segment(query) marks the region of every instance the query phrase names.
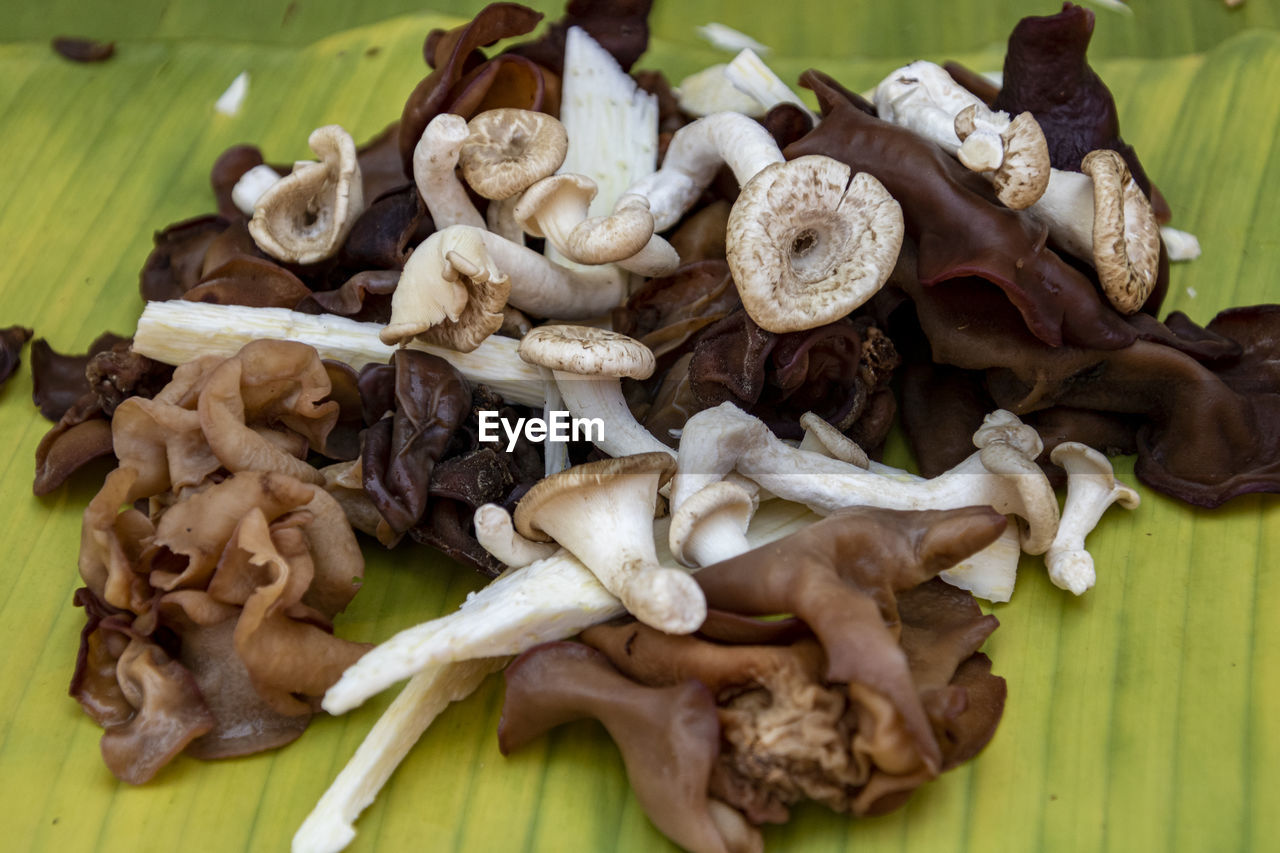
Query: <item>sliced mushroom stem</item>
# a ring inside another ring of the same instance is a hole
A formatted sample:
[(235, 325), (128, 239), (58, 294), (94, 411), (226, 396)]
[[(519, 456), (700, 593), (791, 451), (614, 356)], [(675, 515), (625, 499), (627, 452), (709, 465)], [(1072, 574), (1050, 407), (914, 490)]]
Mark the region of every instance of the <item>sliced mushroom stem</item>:
[(281, 175), (268, 165), (264, 164), (259, 164), (246, 171), (236, 183), (232, 190), (232, 201), (239, 210), (247, 216), (252, 216), (258, 199), (272, 186), (281, 179)]
[(754, 50), (748, 47), (741, 50), (726, 67), (725, 74), (728, 81), (738, 90), (752, 97), (766, 111), (779, 104), (787, 103), (797, 105), (816, 122), (817, 118), (796, 93), (782, 81)]
[(354, 823), (361, 812), (369, 805), (427, 728), (450, 703), (462, 700), (474, 692), (488, 674), (500, 670), (506, 657), (465, 661), (428, 668), (414, 675), (376, 723), (293, 836), (291, 853), (336, 853), (349, 845), (356, 835)]
[(1104, 455), (1086, 445), (1075, 442), (1062, 442), (1050, 454), (1050, 461), (1066, 469), (1068, 480), (1067, 495), (1057, 533), (1044, 556), (1051, 581), (1058, 587), (1080, 595), (1096, 583), (1096, 572), (1093, 558), (1085, 546), (1085, 539), (1111, 504), (1116, 503), (1127, 509), (1135, 509), (1141, 501), (1137, 492), (1116, 480), (1111, 463)]
[[(134, 351), (170, 365), (182, 364), (207, 354), (231, 357), (252, 340), (271, 339), (299, 341), (315, 348), (322, 358), (343, 362), (358, 370), (369, 364), (386, 364), (396, 348), (383, 344), (379, 337), (382, 326), (333, 315), (310, 315), (279, 308), (256, 308), (174, 300), (146, 303), (131, 345)], [(464, 353), (411, 340), (406, 346), (445, 358), (471, 382), (485, 384), (509, 402), (530, 406), (541, 406), (544, 400), (541, 370), (521, 360), (517, 354), (518, 340), (491, 335), (475, 351)]]
[(413, 176), (419, 192), (426, 204), (436, 228), (442, 229), (452, 225), (465, 225), (484, 229), (486, 223), (473, 204), (456, 172), (461, 150), (469, 135), (468, 123), (460, 116), (443, 112), (430, 122), (416, 146), (413, 155)]
[(558, 549), (553, 543), (535, 542), (520, 535), (515, 529), (509, 513), (498, 505), (490, 503), (478, 507), (473, 516), (476, 538), (483, 548), (508, 567), (519, 568), (551, 557)]
[(674, 225), (696, 202), (722, 165), (728, 165), (742, 186), (766, 166), (785, 160), (775, 140), (760, 123), (739, 113), (721, 112), (704, 117), (684, 126), (673, 135), (660, 169), (635, 183), (627, 190), (627, 195), (640, 195), (648, 200), (656, 231), (664, 231)]

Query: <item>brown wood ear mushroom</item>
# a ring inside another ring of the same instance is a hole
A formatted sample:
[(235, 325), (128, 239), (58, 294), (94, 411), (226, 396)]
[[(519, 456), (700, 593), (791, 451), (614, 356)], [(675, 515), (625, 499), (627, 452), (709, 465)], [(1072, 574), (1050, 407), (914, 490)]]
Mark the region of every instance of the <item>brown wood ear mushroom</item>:
[(588, 717), (599, 719), (619, 747), (626, 765), (629, 782), (646, 814), (663, 833), (684, 848), (697, 853), (746, 853), (763, 849), (760, 836), (737, 811), (708, 797), (708, 782), (719, 748), (719, 727), (714, 699), (707, 687), (692, 679), (666, 688), (643, 687), (620, 674), (601, 653), (582, 644), (562, 642), (541, 645), (520, 656), (506, 670), (506, 695), (498, 735), (500, 751), (508, 755), (557, 725)]

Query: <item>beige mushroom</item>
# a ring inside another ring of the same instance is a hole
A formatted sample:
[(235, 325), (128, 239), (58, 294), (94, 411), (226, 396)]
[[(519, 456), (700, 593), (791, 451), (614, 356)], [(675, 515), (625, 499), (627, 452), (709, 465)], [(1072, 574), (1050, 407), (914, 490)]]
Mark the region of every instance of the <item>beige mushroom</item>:
[(727, 237), (727, 259), (744, 306), (753, 321), (770, 332), (783, 333), (813, 328), (838, 320), (873, 296), (883, 285), (896, 263), (905, 232), (901, 208), (878, 180), (865, 172), (853, 176), (848, 166), (824, 155), (810, 155), (765, 167), (741, 191), (730, 213)]
[(1111, 150), (1095, 150), (1086, 155), (1081, 164), (1081, 171), (1092, 179), (1094, 202), (1092, 236), (1093, 260), (1103, 290), (1114, 307), (1122, 313), (1131, 314), (1139, 310), (1153, 291), (1157, 277), (1160, 248), (1160, 231), (1150, 204), (1133, 178), (1119, 153)]
[(1051, 462), (1065, 468), (1068, 478), (1067, 495), (1058, 529), (1045, 557), (1050, 579), (1056, 586), (1079, 595), (1093, 586), (1096, 580), (1096, 571), (1093, 557), (1085, 547), (1085, 539), (1111, 504), (1116, 503), (1127, 509), (1135, 509), (1141, 501), (1137, 492), (1116, 480), (1111, 463), (1104, 455), (1086, 445), (1075, 442), (1063, 442), (1055, 447), (1050, 455)]
[(392, 297), (392, 313), (389, 324), (378, 334), (383, 343), (393, 345), (414, 339), (463, 352), (472, 352), (504, 323), (503, 308), (510, 294), (509, 277), (489, 259), (480, 230), (464, 226), (452, 226), (436, 232), (415, 249), (408, 259)]
[(517, 504), (514, 517), (517, 531), (530, 540), (555, 540), (588, 567), (606, 589), (615, 595), (637, 619), (664, 632), (681, 634), (695, 631), (706, 618), (706, 602), (697, 584), (687, 572), (659, 565), (654, 542), (653, 518), (659, 488), (668, 481), (676, 465), (667, 453), (645, 453), (575, 466), (536, 483)]
[(979, 132), (981, 105), (971, 104), (955, 117), (955, 133), (962, 142), (958, 154), (961, 163), (975, 171), (991, 170), (991, 178), (998, 199), (1007, 207), (1014, 210), (1025, 209), (1041, 197), (1047, 187), (1052, 170), (1044, 132), (1029, 111), (1021, 113), (998, 129), (998, 125), (987, 124), (987, 133)]
[(812, 412), (805, 412), (798, 421), (804, 430), (804, 436), (799, 446), (800, 450), (819, 453), (865, 469), (870, 467), (870, 461), (864, 450), (855, 442), (842, 433), (824, 419)]
[(1007, 113), (992, 110), (973, 94), (956, 83), (942, 66), (926, 61), (917, 61), (891, 72), (877, 87), (873, 97), (880, 118), (905, 127), (930, 140), (957, 158), (970, 170), (982, 173), (992, 181), (1001, 202), (1011, 209), (1024, 209), (1038, 199), (1047, 186), (1051, 167), (1046, 138), (1031, 113), (1022, 113), (1011, 120)]
[(456, 173), (461, 151), (469, 136), (468, 125), (462, 117), (454, 114), (442, 113), (431, 120), (415, 147), (412, 160), (413, 178), (437, 230), (454, 225), (465, 225), (482, 228), (486, 223), (475, 207)]
[(656, 368), (654, 356), (647, 346), (622, 334), (592, 327), (568, 325), (545, 325), (533, 329), (521, 340), (517, 351), (524, 361), (551, 369), (566, 408), (574, 418), (599, 420), (597, 447), (612, 456), (619, 457), (651, 452), (674, 456), (674, 452), (635, 420), (623, 396), (620, 384), (621, 377), (640, 379), (648, 378)]
[(1113, 306), (1124, 313), (1134, 313), (1144, 303), (1154, 286), (1158, 271), (1160, 234), (1151, 205), (1129, 173), (1118, 153), (1111, 151), (1095, 151), (1085, 156), (1082, 166), (1088, 173), (1053, 169), (1044, 195), (1027, 210), (1046, 226), (1055, 243), (1067, 252), (1095, 266), (1104, 292)]
[(595, 182), (586, 176), (575, 174), (560, 174), (541, 179), (524, 191), (514, 209), (514, 215), (521, 228), (532, 236), (545, 238), (564, 257), (576, 263), (593, 264), (617, 263), (624, 268), (645, 276), (666, 275), (679, 265), (679, 257), (664, 239), (654, 234), (654, 221), (645, 198), (632, 195), (622, 197), (611, 216), (588, 217), (588, 209), (598, 190)]
[(459, 162), (464, 180), (482, 197), (493, 200), (507, 199), (522, 192), (539, 180), (555, 173), (564, 161), (568, 148), (568, 137), (564, 125), (553, 116), (535, 111), (511, 108), (484, 111), (467, 122), (469, 133), (460, 150)]
[(308, 264), (327, 259), (336, 254), (364, 207), (362, 180), (353, 138), (339, 125), (329, 125), (315, 129), (307, 142), (321, 162), (298, 162), (290, 174), (273, 184), (257, 198), (248, 228), (258, 247), (276, 259), (289, 263)]
[(710, 484), (687, 498), (683, 503), (673, 509), (668, 535), (668, 543), (673, 557), (684, 566), (703, 567), (734, 557), (751, 549), (746, 533), (756, 508), (756, 502), (751, 493), (740, 485), (726, 480)]

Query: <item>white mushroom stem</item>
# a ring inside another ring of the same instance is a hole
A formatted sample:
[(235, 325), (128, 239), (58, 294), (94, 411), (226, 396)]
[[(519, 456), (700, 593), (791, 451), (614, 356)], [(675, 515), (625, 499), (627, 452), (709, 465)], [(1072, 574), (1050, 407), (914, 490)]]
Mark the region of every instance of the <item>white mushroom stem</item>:
[(796, 93), (781, 80), (753, 49), (746, 47), (738, 53), (725, 69), (725, 77), (731, 85), (757, 102), (766, 112), (778, 104), (788, 103), (798, 106), (817, 123), (817, 117), (808, 108)]
[(1127, 509), (1135, 509), (1141, 501), (1136, 491), (1115, 479), (1111, 463), (1104, 455), (1086, 445), (1075, 442), (1062, 442), (1050, 454), (1051, 461), (1065, 469), (1068, 477), (1067, 495), (1057, 532), (1045, 555), (1050, 579), (1057, 586), (1078, 595), (1095, 585), (1096, 573), (1093, 557), (1085, 548), (1085, 539), (1111, 504), (1116, 503)]
[[(204, 355), (233, 356), (249, 341), (264, 339), (293, 340), (315, 347), (322, 358), (340, 361), (358, 370), (369, 364), (386, 364), (396, 348), (382, 343), (378, 336), (383, 326), (333, 315), (310, 315), (279, 308), (257, 308), (174, 300), (145, 303), (131, 346), (136, 353), (176, 366)], [(509, 402), (540, 407), (544, 402), (543, 377), (540, 369), (521, 360), (516, 353), (518, 340), (491, 335), (475, 351), (464, 353), (411, 340), (406, 346), (445, 358), (471, 382), (485, 384)]]
[(238, 210), (247, 216), (252, 216), (258, 199), (273, 185), (281, 179), (281, 175), (269, 166), (265, 164), (259, 164), (246, 171), (236, 183), (232, 190), (232, 200)]
[(1044, 194), (1029, 210), (1034, 217), (1048, 227), (1050, 234), (1059, 246), (1074, 256), (1093, 263), (1093, 249), (1094, 196), (1092, 179), (1084, 173), (1054, 169), (1051, 173), (1048, 186)]
[(344, 713), (391, 685), (427, 668), (470, 659), (518, 654), (537, 644), (571, 636), (583, 629), (625, 612), (621, 604), (577, 558), (560, 548), (552, 556), (508, 572), (468, 598), (456, 612), (402, 631), (380, 644), (347, 669), (326, 694), (322, 706), (330, 713)]
[(1201, 249), (1198, 239), (1194, 234), (1167, 226), (1161, 226), (1160, 231), (1170, 262), (1178, 262), (1196, 260), (1201, 254)]
[(557, 546), (551, 543), (535, 542), (519, 534), (514, 528), (510, 514), (500, 506), (490, 503), (478, 507), (473, 516), (476, 539), (483, 548), (508, 567), (517, 568), (551, 557), (557, 551)]
[(553, 374), (566, 409), (575, 419), (600, 419), (599, 439), (592, 441), (599, 449), (613, 457), (618, 457), (658, 451), (674, 456), (676, 452), (660, 441), (634, 418), (624, 398), (619, 378), (607, 376), (588, 376), (556, 370)]
[(470, 133), (466, 120), (457, 114), (441, 113), (430, 122), (416, 146), (413, 155), (413, 176), (419, 192), (426, 204), (436, 228), (441, 229), (453, 225), (466, 225), (484, 229), (486, 223), (473, 204), (456, 172), (460, 151)]
[(487, 230), (516, 244), (523, 246), (525, 242), (525, 234), (515, 217), (514, 210), (520, 199), (520, 194), (507, 199), (491, 201), (486, 210), (485, 222)]
[(375, 797), (427, 728), (449, 704), (465, 698), (475, 691), (487, 676), (501, 668), (507, 658), (489, 658), (463, 661), (429, 668), (414, 675), (368, 733), (352, 757), (334, 780), (294, 835), (291, 848), (292, 853), (336, 853), (348, 846), (355, 836), (354, 821)]
[(727, 64), (719, 63), (703, 69), (681, 80), (674, 91), (681, 111), (696, 118), (724, 111), (738, 112), (756, 118), (763, 117), (768, 111), (757, 99), (733, 84), (727, 76)]
[(611, 265), (567, 267), (556, 263), (534, 251), (485, 230), (483, 234), (484, 245), (494, 263), (510, 277), (511, 291), (508, 303), (536, 317), (554, 317), (571, 320), (592, 318), (606, 313), (624, 302), (628, 295), (628, 276)]
[(936, 478), (916, 482), (887, 477), (820, 455), (796, 450), (775, 437), (764, 423), (727, 402), (694, 415), (685, 425), (680, 444), (679, 467), (672, 481), (671, 496), (673, 506), (734, 469), (778, 497), (801, 503), (823, 515), (848, 506), (873, 506), (892, 509), (945, 509), (988, 504), (1004, 515), (1015, 515), (1027, 522), (1022, 534), (1022, 549), (1031, 554), (1043, 553), (1051, 542), (1058, 523), (1057, 503), (1051, 485), (1034, 461), (1041, 448), (1038, 436), (1007, 411), (992, 412), (974, 438), (981, 450)]
[[(569, 467), (568, 446), (566, 442), (548, 441), (543, 442), (544, 468), (544, 476), (550, 476)], [(543, 411), (543, 416), (547, 423), (551, 423), (554, 412), (565, 410), (563, 397), (551, 370), (543, 368), (545, 396)]]
[(672, 226), (692, 207), (714, 178), (721, 165), (728, 165), (742, 186), (766, 166), (785, 161), (774, 139), (760, 123), (739, 113), (721, 112), (697, 120), (679, 129), (673, 136), (660, 169), (632, 185), (626, 192), (647, 198), (657, 231), (663, 231)]

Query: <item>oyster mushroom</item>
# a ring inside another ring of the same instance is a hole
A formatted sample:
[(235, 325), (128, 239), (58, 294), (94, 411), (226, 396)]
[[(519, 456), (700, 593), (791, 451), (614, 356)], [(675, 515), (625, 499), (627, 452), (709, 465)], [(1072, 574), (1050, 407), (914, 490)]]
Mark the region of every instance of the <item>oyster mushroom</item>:
[(658, 451), (673, 457), (675, 453), (635, 420), (623, 396), (620, 385), (620, 377), (644, 379), (652, 375), (656, 365), (653, 354), (648, 347), (624, 335), (592, 327), (567, 325), (545, 325), (532, 330), (519, 342), (518, 355), (526, 362), (551, 369), (565, 406), (575, 418), (598, 419), (601, 425), (597, 447), (612, 456), (619, 457)]
[(756, 502), (752, 494), (744, 487), (729, 481), (721, 481), (704, 487), (673, 509), (668, 539), (672, 556), (683, 565), (694, 567), (707, 566), (738, 555), (751, 549), (745, 534), (756, 507)]
[(705, 601), (689, 573), (658, 564), (654, 541), (653, 520), (658, 490), (670, 477), (676, 464), (667, 453), (646, 453), (579, 465), (538, 482), (520, 500), (513, 515), (518, 533), (535, 541), (554, 540), (578, 557), (638, 620), (668, 633), (689, 633), (696, 629), (706, 617)]
[(1085, 539), (1111, 504), (1116, 503), (1127, 509), (1135, 509), (1141, 501), (1137, 492), (1115, 479), (1112, 465), (1104, 455), (1086, 445), (1076, 442), (1061, 442), (1050, 454), (1051, 461), (1067, 470), (1068, 492), (1057, 532), (1045, 555), (1050, 578), (1054, 585), (1080, 595), (1095, 584), (1096, 574), (1093, 557), (1085, 548)]
[(464, 226), (450, 226), (434, 233), (415, 249), (406, 262), (398, 284), (393, 294), (390, 323), (378, 334), (383, 343), (394, 345), (415, 338), (462, 352), (472, 352), (489, 336), (500, 329), (504, 320), (503, 308), (509, 298), (511, 287), (509, 276), (495, 265), (486, 251), (481, 229)]
[(466, 123), (468, 132), (460, 148), (459, 161), (463, 178), (476, 193), (489, 200), (508, 199), (524, 191), (538, 181), (554, 174), (564, 161), (569, 141), (565, 127), (558, 119), (545, 113), (513, 108), (503, 108), (482, 112)]
[(743, 187), (730, 212), (726, 241), (727, 259), (744, 306), (754, 323), (773, 333), (800, 331), (835, 322), (878, 292), (895, 266), (905, 233), (901, 208), (877, 179), (863, 172), (853, 176), (848, 166), (824, 155), (810, 155), (765, 167)]
[(274, 183), (258, 197), (248, 228), (258, 247), (276, 259), (290, 263), (307, 264), (327, 259), (337, 252), (364, 207), (363, 188), (355, 144), (350, 135), (339, 125), (329, 125), (314, 130), (307, 141), (321, 162), (298, 162), (289, 175)]

